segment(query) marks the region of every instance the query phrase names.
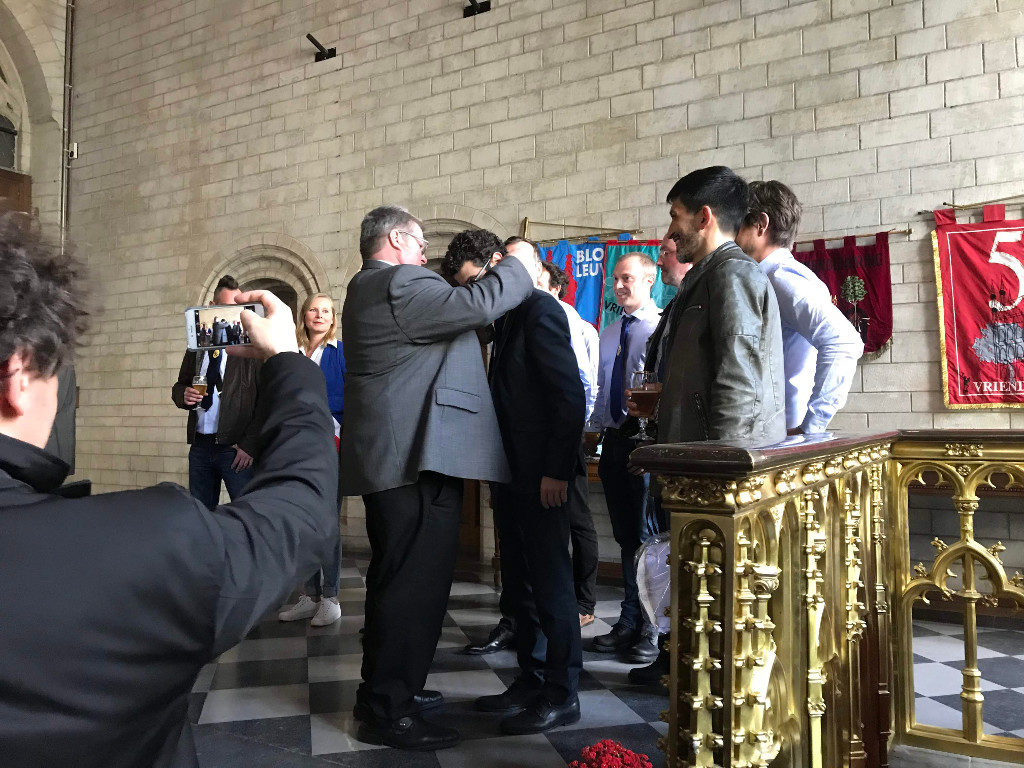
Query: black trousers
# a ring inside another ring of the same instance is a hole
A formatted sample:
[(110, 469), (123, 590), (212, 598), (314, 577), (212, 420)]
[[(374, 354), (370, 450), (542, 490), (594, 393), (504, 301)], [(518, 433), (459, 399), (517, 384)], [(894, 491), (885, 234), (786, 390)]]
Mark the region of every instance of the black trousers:
[[(582, 647), (577, 606), (573, 585), (573, 569), (569, 554), (569, 504), (556, 509), (543, 509), (538, 492), (523, 494), (513, 492), (509, 487), (495, 484), (492, 488), (496, 523), (501, 544), (501, 565), (503, 597), (512, 609), (516, 627), (516, 650), (522, 681), (541, 690), (542, 695), (552, 704), (562, 704), (576, 695), (582, 666)], [(568, 487), (569, 496), (579, 496), (579, 486), (571, 481)]]
[(366, 580), (365, 621), (362, 681), (357, 692), (358, 701), (368, 705), (379, 720), (395, 720), (418, 711), (411, 698), (423, 689), (440, 634), (453, 578), (458, 547), (464, 480), (430, 472), (422, 472), (416, 483), (364, 496), (367, 533), (372, 550)]
[[(595, 591), (599, 560), (598, 537), (587, 499), (588, 491), (588, 479), (586, 475), (576, 477), (577, 495), (569, 495), (569, 520), (574, 586), (579, 615), (593, 615), (596, 604)], [(514, 608), (503, 590), (499, 602), (499, 609), (502, 615), (501, 623), (514, 631)]]
[(657, 524), (649, 514), (646, 506), (649, 475), (633, 475), (627, 468), (629, 455), (636, 448), (636, 440), (622, 436), (615, 431), (607, 430), (604, 435), (598, 471), (603, 486), (614, 537), (619, 546), (624, 588), (624, 596), (621, 606), (618, 623), (628, 629), (641, 629), (646, 622), (641, 611), (634, 559), (636, 552), (644, 540), (658, 531)]

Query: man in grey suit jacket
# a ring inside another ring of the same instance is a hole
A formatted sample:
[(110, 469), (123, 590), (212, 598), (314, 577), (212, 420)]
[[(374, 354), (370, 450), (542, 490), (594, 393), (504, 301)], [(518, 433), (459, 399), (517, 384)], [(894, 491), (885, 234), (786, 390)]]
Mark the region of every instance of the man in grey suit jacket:
[(422, 691), (440, 632), (454, 571), (462, 504), (463, 478), (507, 482), (510, 476), (474, 330), (487, 325), (521, 303), (533, 290), (533, 279), (523, 263), (508, 258), (472, 285), (454, 287), (426, 268), (421, 223), (407, 211), (392, 205), (372, 210), (362, 221), (360, 244), (363, 267), (350, 282), (342, 314), (343, 342), (346, 354), (346, 422), (339, 455), (342, 494), (363, 496), (372, 555), (366, 581), (365, 629), (362, 674), (354, 715), (361, 722), (358, 739), (400, 748), (432, 750), (455, 745), (459, 732), (424, 721), (421, 709), (439, 702), (439, 694)]

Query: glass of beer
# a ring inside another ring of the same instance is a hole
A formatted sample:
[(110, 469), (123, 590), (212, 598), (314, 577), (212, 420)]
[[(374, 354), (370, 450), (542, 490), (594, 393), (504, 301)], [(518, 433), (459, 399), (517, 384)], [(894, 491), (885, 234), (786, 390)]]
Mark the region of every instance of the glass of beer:
[(587, 424), (584, 433), (584, 451), (587, 458), (597, 457), (597, 449), (601, 439), (601, 432), (597, 427), (591, 424)]
[(632, 374), (631, 387), (626, 393), (629, 400), (633, 401), (636, 405), (640, 427), (637, 439), (641, 441), (652, 440), (652, 436), (648, 435), (646, 431), (648, 420), (653, 415), (661, 393), (662, 385), (657, 380), (657, 374), (653, 371), (636, 371)]
[(207, 393), (207, 380), (205, 376), (201, 375), (195, 375), (192, 381), (192, 388), (197, 390), (201, 396), (205, 396)]

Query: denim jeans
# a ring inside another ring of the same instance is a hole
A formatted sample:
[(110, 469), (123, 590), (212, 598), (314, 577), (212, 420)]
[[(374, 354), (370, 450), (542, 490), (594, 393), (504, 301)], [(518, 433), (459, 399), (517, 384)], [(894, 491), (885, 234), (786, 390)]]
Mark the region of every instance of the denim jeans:
[(322, 566), (306, 583), (306, 594), (318, 600), (322, 597), (330, 597), (335, 598), (339, 595), (340, 583), (341, 555), (341, 539), (339, 534), (328, 560), (322, 562)]
[(217, 507), (220, 494), (220, 484), (222, 479), (232, 501), (240, 495), (251, 480), (253, 473), (252, 467), (244, 470), (235, 471), (230, 467), (236, 456), (236, 450), (232, 446), (217, 444), (212, 436), (206, 436), (197, 433), (189, 452), (189, 488), (191, 495), (212, 510)]

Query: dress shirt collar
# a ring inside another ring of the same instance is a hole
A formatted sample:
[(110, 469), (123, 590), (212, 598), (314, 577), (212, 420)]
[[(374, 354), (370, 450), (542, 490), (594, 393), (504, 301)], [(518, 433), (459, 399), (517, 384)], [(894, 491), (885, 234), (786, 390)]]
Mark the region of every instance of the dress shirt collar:
[(770, 267), (782, 264), (784, 261), (796, 258), (789, 249), (780, 247), (774, 250), (761, 260), (760, 264), (763, 270), (767, 272)]
[[(337, 338), (324, 342), (319, 345), (321, 347), (327, 346), (331, 346), (336, 348), (338, 343)], [(307, 351), (305, 347), (301, 347), (304, 353)]]
[(630, 317), (636, 320), (643, 320), (651, 318), (656, 318), (661, 312), (652, 298), (632, 313), (627, 313), (623, 312), (622, 317)]

